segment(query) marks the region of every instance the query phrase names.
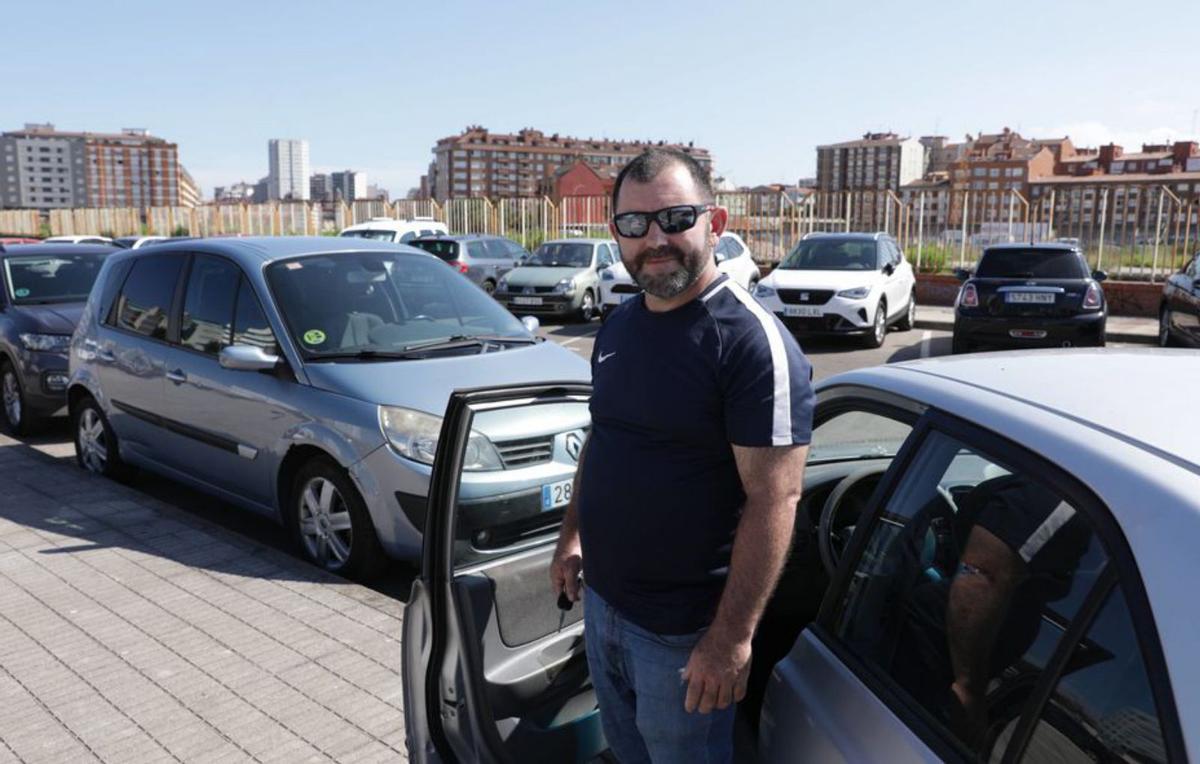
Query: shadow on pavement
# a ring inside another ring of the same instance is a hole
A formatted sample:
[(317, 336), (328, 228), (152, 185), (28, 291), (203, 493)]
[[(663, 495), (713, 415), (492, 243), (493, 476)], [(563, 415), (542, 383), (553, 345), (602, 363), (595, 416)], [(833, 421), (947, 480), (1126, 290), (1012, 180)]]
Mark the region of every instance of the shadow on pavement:
[[(918, 338), (918, 341), (900, 348), (887, 358), (886, 363), (893, 363), (920, 359), (922, 355), (922, 343)], [(952, 336), (931, 337), (928, 341), (929, 345), (928, 357), (946, 356), (951, 355), (952, 343)]]
[(550, 327), (543, 326), (543, 334), (546, 336), (565, 337), (577, 337), (590, 336), (598, 333), (600, 327), (600, 323), (597, 319), (587, 323), (576, 323), (557, 325)]
[[(310, 580), (326, 577), (343, 581), (298, 557), (278, 522), (140, 469), (124, 484), (90, 475), (76, 465), (68, 420), (60, 418), (49, 421), (40, 431), (20, 442), (0, 433), (0, 517), (33, 529), (77, 537), (79, 544), (61, 544), (43, 553), (80, 553), (92, 548), (119, 546), (164, 557), (181, 563), (239, 575)], [(402, 601), (408, 601), (416, 566), (394, 562), (379, 580), (367, 584), (371, 589)]]

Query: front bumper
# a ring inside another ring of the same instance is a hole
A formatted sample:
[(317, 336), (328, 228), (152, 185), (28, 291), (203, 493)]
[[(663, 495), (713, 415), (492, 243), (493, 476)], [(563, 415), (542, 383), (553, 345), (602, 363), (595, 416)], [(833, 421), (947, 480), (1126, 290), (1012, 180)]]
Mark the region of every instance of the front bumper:
[[(874, 293), (858, 300), (834, 295), (822, 304), (810, 305), (784, 303), (778, 296), (758, 298), (760, 303), (775, 314), (791, 332), (804, 334), (854, 335), (872, 332), (874, 313), (880, 299)], [(793, 315), (797, 313), (813, 315)]]
[(1065, 317), (1019, 317), (964, 315), (956, 311), (953, 333), (955, 343), (968, 348), (981, 347), (1036, 348), (1074, 346), (1095, 346), (1101, 344), (1105, 338), (1106, 310)]
[(33, 351), (25, 350), (18, 355), (18, 367), (25, 399), (25, 406), (32, 415), (39, 416), (53, 415), (66, 406), (67, 400), (66, 393), (69, 377), (69, 363), (67, 354), (42, 351)]
[[(573, 478), (576, 465), (556, 460), (533, 465), (493, 471), (465, 472), (459, 487), (459, 519), (456, 537), (481, 552), (515, 543), (532, 528), (561, 521), (562, 508), (542, 510), (542, 496), (546, 486)], [(385, 445), (370, 453), (351, 470), (366, 502), (381, 544), (390, 557), (418, 561), (422, 552), (422, 538), (428, 507), (430, 467), (402, 457)]]
[(533, 295), (495, 292), (492, 297), (511, 312), (515, 314), (566, 314), (579, 309), (582, 301), (582, 290), (570, 295), (548, 293)]

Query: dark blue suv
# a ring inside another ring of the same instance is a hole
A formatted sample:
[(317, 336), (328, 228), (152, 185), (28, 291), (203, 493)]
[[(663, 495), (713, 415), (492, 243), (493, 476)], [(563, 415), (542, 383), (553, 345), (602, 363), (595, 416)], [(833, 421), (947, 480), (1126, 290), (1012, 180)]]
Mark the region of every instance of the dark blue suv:
[(99, 245), (34, 244), (0, 246), (0, 423), (13, 435), (26, 435), (42, 420), (66, 406), (69, 342), (105, 257), (118, 248)]

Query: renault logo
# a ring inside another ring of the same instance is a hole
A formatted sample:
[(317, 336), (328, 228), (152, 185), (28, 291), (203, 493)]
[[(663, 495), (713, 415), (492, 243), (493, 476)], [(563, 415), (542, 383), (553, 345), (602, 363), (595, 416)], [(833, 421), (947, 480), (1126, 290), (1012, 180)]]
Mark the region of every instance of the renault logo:
[(572, 432), (567, 434), (565, 441), (565, 447), (566, 453), (570, 456), (572, 460), (578, 463), (581, 453), (583, 445), (583, 441), (579, 434)]
[(529, 294), (531, 295), (536, 293), (536, 288), (532, 286), (528, 286), (524, 288), (524, 294)]

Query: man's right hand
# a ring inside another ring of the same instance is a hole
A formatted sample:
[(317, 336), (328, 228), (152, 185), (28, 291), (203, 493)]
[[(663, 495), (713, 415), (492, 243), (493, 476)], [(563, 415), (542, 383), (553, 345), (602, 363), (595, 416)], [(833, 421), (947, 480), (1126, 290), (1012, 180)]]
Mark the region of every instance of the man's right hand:
[(573, 602), (580, 601), (580, 579), (582, 568), (581, 550), (576, 546), (565, 550), (560, 549), (556, 551), (550, 567), (550, 578), (555, 595), (564, 594)]

